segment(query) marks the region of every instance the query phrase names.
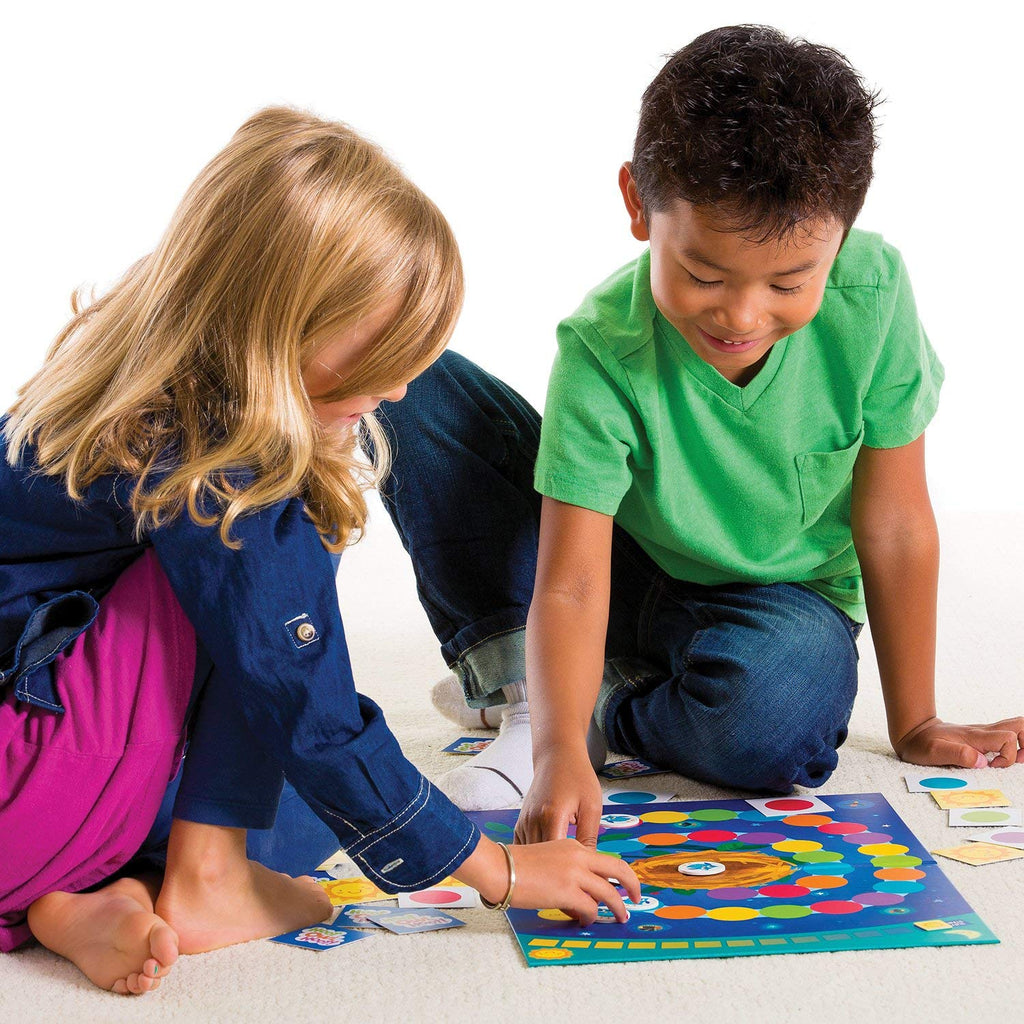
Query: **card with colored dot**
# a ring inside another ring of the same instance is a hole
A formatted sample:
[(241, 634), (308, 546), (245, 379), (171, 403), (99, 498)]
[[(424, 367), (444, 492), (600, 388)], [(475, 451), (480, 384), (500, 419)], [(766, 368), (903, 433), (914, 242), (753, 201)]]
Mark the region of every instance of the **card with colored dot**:
[(764, 799), (755, 799), (746, 801), (753, 809), (758, 811), (767, 818), (778, 818), (821, 811), (832, 812), (833, 808), (820, 798), (807, 796), (790, 796)]
[(674, 798), (674, 794), (666, 792), (642, 789), (614, 789), (603, 792), (603, 801), (605, 805), (636, 804), (649, 804), (671, 802)]
[(946, 791), (932, 790), (931, 794), (938, 806), (944, 809), (961, 808), (1006, 807), (1012, 806), (1002, 791), (998, 789), (978, 789), (976, 790), (954, 790)]
[(435, 907), (453, 908), (460, 907), (477, 907), (481, 906), (479, 894), (475, 889), (464, 885), (439, 885), (428, 889), (411, 893), (403, 892), (398, 895), (398, 907), (405, 909), (412, 908)]
[(952, 791), (970, 789), (973, 780), (966, 774), (948, 772), (944, 773), (934, 770), (924, 772), (908, 773), (903, 776), (909, 793), (921, 793), (937, 791)]
[(982, 842), (974, 843), (968, 843), (955, 847), (930, 851), (936, 855), (959, 861), (976, 866), (1024, 858), (1024, 851), (1020, 851), (1006, 847)]
[(969, 836), (968, 841), (973, 842), (984, 842), (1024, 851), (1024, 828), (1011, 826), (1012, 827), (1004, 827), (983, 833)]
[(1018, 826), (1024, 824), (1024, 819), (1020, 808), (976, 808), (972, 809), (958, 808), (949, 809), (948, 826), (970, 826), (975, 827), (992, 826)]

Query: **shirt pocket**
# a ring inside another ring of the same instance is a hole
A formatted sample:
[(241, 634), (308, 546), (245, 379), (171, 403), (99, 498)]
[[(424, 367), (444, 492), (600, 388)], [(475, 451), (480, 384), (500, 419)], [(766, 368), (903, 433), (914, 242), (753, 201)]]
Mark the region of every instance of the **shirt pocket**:
[(852, 483), (852, 473), (856, 459), (863, 442), (864, 433), (863, 426), (855, 439), (842, 449), (831, 451), (815, 451), (796, 456), (796, 463), (802, 507), (802, 526), (814, 525), (841, 495), (848, 504)]

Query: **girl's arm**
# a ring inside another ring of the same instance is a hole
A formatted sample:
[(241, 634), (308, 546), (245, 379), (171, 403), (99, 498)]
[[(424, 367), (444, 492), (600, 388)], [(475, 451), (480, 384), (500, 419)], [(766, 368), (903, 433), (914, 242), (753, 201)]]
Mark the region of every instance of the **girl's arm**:
[(516, 834), (518, 839), (531, 842), (565, 837), (568, 824), (575, 823), (579, 842), (595, 846), (602, 806), (600, 785), (589, 760), (585, 738), (602, 678), (609, 604), (613, 517), (544, 497), (542, 507), (536, 582), (527, 624), (526, 663), (532, 727), (535, 779), (525, 799)]
[(879, 668), (891, 743), (902, 760), (924, 765), (954, 765), (967, 768), (985, 766), (987, 751), (1000, 751), (991, 764), (1000, 768), (1024, 759), (1024, 717), (987, 725), (962, 726), (943, 722), (937, 717), (935, 698), (936, 611), (939, 550), (938, 534), (926, 484), (923, 433), (915, 442), (895, 449), (862, 448), (855, 465), (852, 500), (852, 528), (854, 543), (862, 569), (869, 620)]

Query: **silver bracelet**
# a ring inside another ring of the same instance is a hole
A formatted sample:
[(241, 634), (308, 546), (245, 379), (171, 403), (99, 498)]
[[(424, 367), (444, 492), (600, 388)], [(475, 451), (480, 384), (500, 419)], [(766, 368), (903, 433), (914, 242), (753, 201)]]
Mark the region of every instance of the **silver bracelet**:
[(505, 843), (496, 843), (503, 851), (507, 861), (509, 872), (509, 882), (507, 891), (502, 901), (494, 904), (481, 895), (480, 900), (486, 908), (503, 912), (507, 911), (510, 906), (516, 882), (516, 871), (513, 857), (509, 848)]

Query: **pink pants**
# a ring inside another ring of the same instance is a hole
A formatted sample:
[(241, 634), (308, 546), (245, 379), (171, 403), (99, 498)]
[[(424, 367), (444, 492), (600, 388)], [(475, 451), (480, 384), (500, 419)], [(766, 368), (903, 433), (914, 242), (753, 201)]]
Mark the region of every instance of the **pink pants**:
[(150, 548), (122, 574), (106, 597), (92, 626), (54, 664), (55, 686), (67, 712), (58, 715), (17, 701), (11, 687), (0, 705), (0, 951), (9, 951), (31, 938), (24, 914), (35, 900), (52, 891), (82, 891), (118, 871), (140, 847), (154, 821), (168, 783), (178, 770), (183, 744), (183, 723), (194, 678), (196, 636)]

